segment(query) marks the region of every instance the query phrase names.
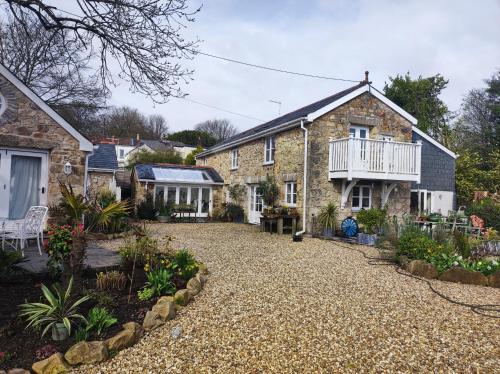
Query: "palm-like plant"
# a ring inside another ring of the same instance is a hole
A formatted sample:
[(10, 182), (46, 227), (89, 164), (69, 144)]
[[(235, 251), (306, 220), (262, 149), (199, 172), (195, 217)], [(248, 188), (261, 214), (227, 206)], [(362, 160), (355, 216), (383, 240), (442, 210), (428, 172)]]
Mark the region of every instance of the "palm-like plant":
[(338, 210), (337, 206), (333, 202), (329, 202), (326, 206), (322, 208), (318, 216), (318, 223), (325, 229), (335, 230), (337, 224)]
[(58, 324), (63, 324), (70, 336), (71, 334), (71, 328), (75, 320), (81, 320), (86, 322), (85, 318), (78, 312), (78, 306), (87, 301), (90, 297), (84, 296), (71, 304), (71, 293), (73, 282), (73, 278), (71, 278), (67, 288), (63, 294), (56, 285), (53, 288), (54, 292), (44, 285), (42, 285), (42, 292), (44, 297), (47, 301), (47, 303), (40, 302), (36, 303), (28, 303), (20, 305), (21, 312), (20, 316), (25, 318), (28, 322), (27, 328), (43, 328), (42, 337), (51, 329), (55, 329)]

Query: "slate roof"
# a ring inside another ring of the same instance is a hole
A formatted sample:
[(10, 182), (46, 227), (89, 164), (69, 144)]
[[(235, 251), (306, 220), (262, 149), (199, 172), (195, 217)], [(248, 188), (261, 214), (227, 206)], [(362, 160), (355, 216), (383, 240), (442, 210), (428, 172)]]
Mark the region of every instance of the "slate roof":
[(170, 169), (198, 170), (205, 171), (214, 183), (223, 183), (224, 181), (217, 171), (211, 167), (206, 166), (188, 165), (172, 164), (158, 163), (156, 164), (139, 164), (135, 166), (135, 169), (138, 180), (139, 179), (155, 180), (155, 176), (153, 172), (153, 168)]
[(115, 148), (115, 145), (111, 144), (100, 144), (95, 146), (93, 154), (89, 156), (88, 163), (88, 167), (94, 169), (109, 169), (116, 170), (118, 169), (118, 165)]
[(136, 145), (139, 146), (146, 145), (150, 148), (155, 151), (166, 151), (171, 150), (173, 149), (173, 145), (169, 143), (164, 142), (157, 140), (140, 140), (140, 142)]
[(208, 154), (213, 149), (221, 146), (244, 138), (248, 136), (255, 135), (281, 125), (304, 117), (338, 100), (356, 90), (368, 84), (368, 82), (363, 81), (356, 85), (320, 100), (279, 117), (240, 133), (217, 144), (203, 152), (200, 155)]

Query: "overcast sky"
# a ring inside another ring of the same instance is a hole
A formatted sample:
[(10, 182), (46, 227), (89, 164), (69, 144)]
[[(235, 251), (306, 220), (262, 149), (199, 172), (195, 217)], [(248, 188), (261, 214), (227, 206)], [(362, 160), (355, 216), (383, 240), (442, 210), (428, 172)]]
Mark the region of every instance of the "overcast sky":
[[(204, 41), (199, 48), (205, 52), (258, 64), (306, 73), (362, 80), (364, 71), (368, 69), (375, 88), (382, 89), (389, 76), (410, 72), (413, 78), (420, 75), (424, 77), (440, 73), (450, 81), (442, 97), (451, 110), (457, 110), (464, 95), (469, 89), (484, 86), (484, 80), (500, 67), (500, 2), (495, 0), (467, 1), (450, 1), (288, 0), (256, 0), (250, 1), (228, 0), (206, 0), (194, 24), (190, 24), (186, 35), (197, 36)], [(195, 69), (194, 80), (183, 89), (194, 100), (264, 120), (272, 119), (278, 115), (278, 106), (268, 100), (282, 101), (282, 114), (348, 87), (353, 83), (297, 77), (224, 62), (200, 55), (186, 65)], [(110, 104), (136, 107), (146, 114), (159, 113), (165, 116), (172, 131), (191, 128), (197, 123), (210, 118), (229, 118), (241, 131), (260, 123), (179, 99), (172, 99), (166, 104), (156, 105), (142, 95), (129, 93), (126, 83), (114, 89)], [(201, 5), (202, 1), (192, 1), (193, 7)]]

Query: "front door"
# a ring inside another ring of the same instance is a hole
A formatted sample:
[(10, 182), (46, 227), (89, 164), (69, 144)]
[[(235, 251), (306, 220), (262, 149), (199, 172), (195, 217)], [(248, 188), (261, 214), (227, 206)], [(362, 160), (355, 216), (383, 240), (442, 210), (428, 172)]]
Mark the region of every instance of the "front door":
[(258, 186), (256, 185), (252, 185), (248, 188), (250, 189), (249, 198), (249, 215), (248, 217), (249, 223), (258, 224), (260, 223), (260, 219), (263, 206), (262, 202), (262, 198), (261, 194), (257, 194)]
[(32, 206), (47, 204), (47, 178), (48, 180), (47, 153), (42, 152), (0, 149), (0, 202), (0, 217), (12, 219), (20, 219), (24, 217), (28, 209)]

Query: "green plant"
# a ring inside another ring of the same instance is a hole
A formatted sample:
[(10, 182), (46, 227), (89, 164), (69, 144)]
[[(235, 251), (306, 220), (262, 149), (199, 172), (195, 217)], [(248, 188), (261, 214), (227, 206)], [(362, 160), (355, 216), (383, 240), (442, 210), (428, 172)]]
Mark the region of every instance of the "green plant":
[(230, 185), (228, 188), (230, 200), (237, 205), (241, 205), (243, 200), (243, 197), (245, 193), (246, 189), (246, 187), (237, 183), (237, 184)]
[(380, 233), (386, 219), (386, 211), (382, 209), (372, 208), (367, 210), (363, 209), (358, 212), (356, 218), (359, 223), (364, 226), (364, 228), (368, 234), (376, 234)]
[(89, 335), (87, 330), (83, 327), (80, 327), (76, 330), (75, 335), (75, 341), (78, 342), (85, 341), (88, 339)]
[(176, 252), (176, 253), (171, 263), (171, 269), (181, 278), (186, 281), (193, 277), (198, 271), (198, 266), (193, 255), (189, 251), (185, 250), (180, 250)]
[(103, 330), (108, 328), (113, 325), (117, 323), (117, 319), (110, 314), (106, 308), (93, 307), (88, 313), (86, 329), (88, 333), (89, 332), (95, 331), (97, 336), (101, 336)]
[(171, 215), (175, 204), (170, 200), (166, 202), (167, 203), (162, 202), (159, 204), (158, 209), (158, 215), (161, 216), (165, 216), (169, 217)]
[(55, 328), (56, 324), (64, 324), (69, 335), (71, 335), (71, 328), (77, 319), (87, 322), (82, 315), (78, 313), (78, 306), (90, 299), (88, 296), (81, 297), (73, 303), (71, 303), (71, 292), (73, 284), (73, 278), (71, 278), (67, 288), (63, 294), (57, 286), (53, 286), (54, 293), (49, 290), (46, 286), (42, 284), (42, 292), (48, 303), (37, 302), (39, 303), (28, 303), (20, 305), (20, 316), (26, 318), (28, 324), (25, 328), (43, 328), (42, 337), (51, 329)]
[(147, 193), (145, 199), (140, 202), (137, 207), (137, 217), (140, 219), (153, 220), (155, 219), (157, 214), (157, 210), (154, 203), (154, 199), (152, 194), (151, 193)]
[(138, 292), (138, 297), (142, 300), (146, 300), (152, 297), (157, 296), (170, 295), (174, 294), (176, 290), (175, 286), (171, 280), (173, 274), (171, 270), (164, 267), (158, 267), (146, 273), (147, 281), (145, 285), (142, 290)]
[(410, 225), (405, 227), (399, 239), (397, 250), (397, 256), (408, 256), (409, 258), (426, 260), (441, 253), (452, 254), (454, 249), (448, 244), (440, 244), (432, 239), (418, 227)]
[(465, 258), (469, 258), (471, 254), (473, 249), (469, 240), (469, 236), (468, 235), (457, 230), (456, 229), (453, 233), (452, 237), (452, 241), (454, 248), (457, 253)]
[(468, 216), (472, 215), (476, 215), (484, 220), (485, 227), (491, 227), (496, 230), (500, 232), (500, 203), (496, 202), (490, 198), (486, 198), (474, 203), (473, 203), (466, 209), (466, 213)]
[(113, 297), (107, 292), (103, 291), (91, 291), (87, 293), (87, 294), (91, 300), (96, 306), (101, 307), (105, 307), (110, 308), (115, 307), (117, 303)]
[(243, 221), (244, 215), (244, 210), (241, 206), (234, 203), (227, 203), (225, 208), (226, 208), (225, 214), (226, 214), (228, 220), (235, 222), (239, 222)]
[(135, 165), (140, 164), (150, 164), (161, 163), (178, 164), (182, 164), (183, 160), (179, 153), (172, 150), (168, 150), (160, 151), (150, 152), (146, 150), (140, 150), (137, 152), (135, 152), (129, 160), (127, 165), (127, 169), (133, 169)]
[(51, 274), (55, 276), (61, 273), (64, 268), (64, 263), (68, 261), (69, 256), (71, 252), (73, 240), (74, 231), (71, 225), (64, 225), (60, 226), (56, 225), (50, 225), (48, 229), (48, 239), (47, 250), (49, 258), (47, 265)]
[(273, 206), (275, 202), (279, 197), (280, 190), (273, 177), (268, 175), (265, 180), (260, 182), (257, 188), (257, 194), (260, 194), (262, 196), (262, 200), (266, 206), (271, 207)]
[(23, 262), (27, 260), (23, 258), (21, 251), (5, 251), (0, 248), (0, 277), (5, 277), (9, 275), (14, 271), (18, 270), (18, 265)]
[(333, 230), (337, 227), (338, 213), (338, 209), (336, 205), (332, 202), (330, 202), (324, 207), (320, 211), (318, 218), (318, 222), (321, 227), (325, 229), (329, 229)]
[(124, 273), (116, 271), (108, 271), (106, 272), (99, 272), (96, 277), (96, 290), (100, 291), (109, 290), (124, 290), (127, 280), (127, 279)]

